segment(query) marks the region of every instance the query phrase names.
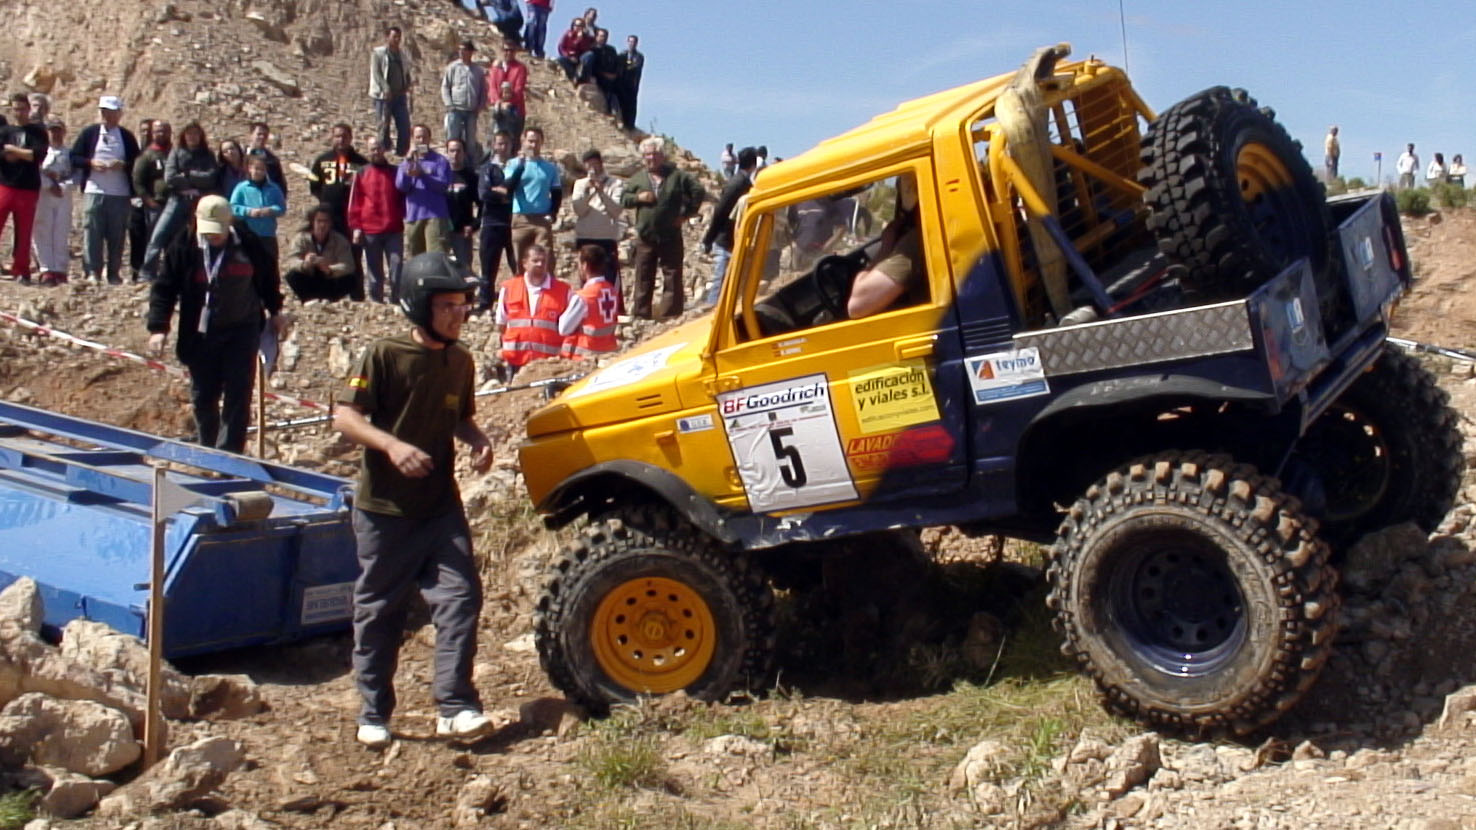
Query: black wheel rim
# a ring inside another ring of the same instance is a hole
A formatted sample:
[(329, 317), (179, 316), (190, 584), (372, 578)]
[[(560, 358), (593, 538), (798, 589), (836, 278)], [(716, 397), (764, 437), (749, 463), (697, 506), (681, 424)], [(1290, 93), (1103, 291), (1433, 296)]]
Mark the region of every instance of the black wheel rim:
[(1299, 444), (1298, 455), (1314, 469), (1320, 477), (1325, 496), (1324, 520), (1330, 523), (1348, 522), (1357, 519), (1376, 507), (1385, 498), (1393, 474), (1391, 452), (1375, 422), (1359, 411), (1344, 404), (1335, 404), (1326, 411)]
[(1119, 631), (1123, 644), (1136, 659), (1164, 674), (1188, 678), (1212, 675), (1233, 660), (1246, 639), (1247, 625), (1243, 595), (1225, 562), (1224, 553), (1203, 537), (1187, 532), (1153, 531), (1125, 540), (1120, 554), (1104, 565), (1109, 576), (1106, 607), (1110, 626)]

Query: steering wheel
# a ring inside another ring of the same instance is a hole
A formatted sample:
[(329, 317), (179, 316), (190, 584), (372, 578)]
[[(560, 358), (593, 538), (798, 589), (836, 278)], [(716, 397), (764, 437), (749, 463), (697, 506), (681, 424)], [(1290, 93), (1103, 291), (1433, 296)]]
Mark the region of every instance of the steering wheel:
[(835, 320), (847, 320), (846, 306), (852, 282), (863, 265), (853, 257), (833, 254), (821, 258), (815, 265), (810, 276), (814, 291), (825, 310), (829, 312)]

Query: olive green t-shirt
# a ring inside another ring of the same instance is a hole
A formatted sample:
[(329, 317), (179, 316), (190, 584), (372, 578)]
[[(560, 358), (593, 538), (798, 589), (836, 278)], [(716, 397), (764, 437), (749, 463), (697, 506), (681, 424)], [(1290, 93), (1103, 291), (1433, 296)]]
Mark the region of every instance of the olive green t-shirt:
[(361, 408), (373, 425), (426, 452), (433, 460), (433, 469), (426, 478), (408, 478), (397, 470), (385, 452), (365, 448), (354, 506), (366, 511), (410, 518), (432, 518), (460, 508), (460, 499), (454, 475), (454, 433), (458, 424), (474, 415), (474, 368), (471, 353), (457, 343), (442, 349), (429, 349), (406, 336), (378, 340), (367, 348), (337, 401)]

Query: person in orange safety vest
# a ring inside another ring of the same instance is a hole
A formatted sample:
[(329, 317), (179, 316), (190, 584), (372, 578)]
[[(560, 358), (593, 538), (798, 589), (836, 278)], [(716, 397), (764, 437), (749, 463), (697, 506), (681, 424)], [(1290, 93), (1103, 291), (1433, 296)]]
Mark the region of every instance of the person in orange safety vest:
[(612, 353), (619, 347), (615, 333), (619, 303), (618, 291), (606, 277), (607, 253), (601, 246), (591, 244), (580, 247), (578, 258), (584, 279), (583, 287), (576, 293), (582, 298), (587, 311), (578, 330), (564, 341), (562, 357), (573, 359), (594, 358), (601, 354)]
[(534, 359), (559, 357), (565, 339), (577, 329), (587, 313), (584, 298), (548, 270), (548, 252), (542, 245), (532, 244), (525, 252), (522, 263), (523, 273), (504, 282), (501, 288), (494, 322), (502, 329), (501, 357), (513, 373)]

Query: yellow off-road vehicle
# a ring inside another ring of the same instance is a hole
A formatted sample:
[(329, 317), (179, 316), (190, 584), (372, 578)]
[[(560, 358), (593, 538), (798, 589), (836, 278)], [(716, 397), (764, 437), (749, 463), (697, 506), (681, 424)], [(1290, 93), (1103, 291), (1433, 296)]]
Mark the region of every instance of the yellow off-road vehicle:
[[(763, 170), (737, 216), (733, 258), (714, 313), (665, 333), (569, 388), (530, 418), (520, 460), (532, 501), (553, 528), (583, 518), (589, 526), (554, 566), (536, 612), (536, 643), (554, 684), (590, 706), (681, 690), (709, 700), (767, 683), (775, 639), (769, 565), (841, 538), (941, 525), (1052, 542), (1049, 601), (1066, 644), (1115, 708), (1151, 723), (1214, 731), (1248, 731), (1293, 706), (1330, 654), (1339, 602), (1330, 550), (1369, 529), (1411, 519), (1430, 529), (1452, 504), (1462, 465), (1454, 416), (1431, 378), (1413, 359), (1386, 349), (1388, 312), (1411, 278), (1397, 215), (1385, 194), (1328, 200), (1295, 141), (1243, 92), (1215, 87), (1155, 114), (1119, 70), (1094, 59), (1066, 63), (1065, 45), (1040, 50), (1018, 71), (912, 101), (802, 155)], [(857, 296), (879, 270), (895, 283), (883, 306), (858, 313)]]

